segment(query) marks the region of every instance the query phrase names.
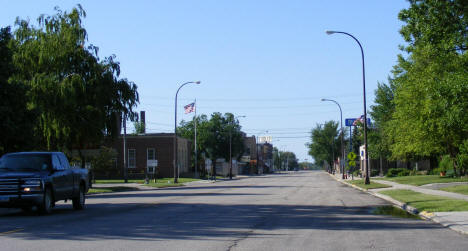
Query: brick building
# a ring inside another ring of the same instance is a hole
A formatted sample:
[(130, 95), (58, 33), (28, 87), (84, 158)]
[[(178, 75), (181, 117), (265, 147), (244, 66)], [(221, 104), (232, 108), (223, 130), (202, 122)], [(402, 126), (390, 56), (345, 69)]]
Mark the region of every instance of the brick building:
[[(126, 137), (127, 160), (129, 177), (143, 177), (148, 164), (152, 161), (157, 160), (158, 177), (174, 177), (173, 163), (174, 133), (152, 133), (150, 134), (128, 135)], [(183, 174), (191, 172), (190, 164), (191, 162), (191, 141), (184, 138), (178, 137), (178, 154), (179, 174)], [(122, 135), (114, 142), (113, 147), (117, 153), (117, 167), (119, 170), (123, 170), (123, 137)]]

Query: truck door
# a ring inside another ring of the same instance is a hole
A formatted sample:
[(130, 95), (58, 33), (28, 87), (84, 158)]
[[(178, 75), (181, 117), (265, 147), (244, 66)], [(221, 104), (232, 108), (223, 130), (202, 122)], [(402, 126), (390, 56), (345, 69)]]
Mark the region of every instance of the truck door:
[(67, 179), (66, 172), (62, 166), (58, 157), (56, 154), (52, 154), (52, 165), (54, 172), (52, 173), (52, 177), (53, 185), (55, 189), (55, 200), (61, 200), (66, 199), (67, 189)]
[(66, 178), (65, 179), (65, 185), (66, 189), (65, 190), (65, 194), (66, 198), (72, 198), (76, 190), (77, 192), (79, 187), (77, 188), (78, 185), (76, 179), (77, 178), (70, 166), (68, 161), (66, 157), (63, 153), (58, 153), (57, 156), (58, 156), (61, 163), (61, 165), (65, 173)]

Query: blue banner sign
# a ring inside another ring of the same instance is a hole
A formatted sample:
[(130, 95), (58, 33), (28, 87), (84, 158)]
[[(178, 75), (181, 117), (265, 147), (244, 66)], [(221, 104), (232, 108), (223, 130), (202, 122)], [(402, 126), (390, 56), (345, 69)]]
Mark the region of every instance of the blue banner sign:
[(354, 122), (356, 119), (354, 118), (349, 118), (345, 119), (345, 125), (348, 126), (352, 126)]
[[(345, 126), (353, 126), (353, 123), (358, 119), (354, 118), (348, 118), (346, 119), (345, 120)], [(371, 123), (371, 119), (369, 118), (367, 118), (367, 124), (370, 125)]]

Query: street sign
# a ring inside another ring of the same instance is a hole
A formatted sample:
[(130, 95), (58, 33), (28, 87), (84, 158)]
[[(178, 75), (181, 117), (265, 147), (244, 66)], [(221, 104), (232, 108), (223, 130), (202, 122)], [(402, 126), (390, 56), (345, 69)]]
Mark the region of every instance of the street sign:
[(272, 136), (259, 136), (258, 139), (258, 143), (262, 144), (265, 143), (271, 143), (272, 139)]
[(350, 160), (348, 163), (349, 166), (351, 167), (355, 167), (356, 165), (356, 161), (354, 160)]
[(348, 126), (352, 126), (354, 122), (356, 119), (354, 118), (347, 118), (349, 119), (345, 119), (345, 125)]
[(349, 160), (353, 161), (354, 160), (356, 159), (357, 155), (353, 152), (349, 152), (347, 156)]
[[(346, 119), (345, 120), (345, 126), (353, 126), (354, 122), (358, 119), (354, 118), (348, 118)], [(371, 123), (371, 119), (369, 118), (367, 118), (367, 124), (370, 125)]]
[(157, 167), (158, 165), (158, 161), (156, 160), (147, 160), (147, 166), (150, 167)]

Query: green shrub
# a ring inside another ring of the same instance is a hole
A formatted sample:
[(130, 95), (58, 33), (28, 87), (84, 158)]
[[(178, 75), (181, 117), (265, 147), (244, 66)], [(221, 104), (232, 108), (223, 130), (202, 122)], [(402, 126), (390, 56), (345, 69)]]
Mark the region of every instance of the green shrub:
[(411, 173), (411, 171), (405, 168), (390, 168), (387, 173), (386, 176), (387, 177), (392, 177), (409, 176)]
[(444, 155), (439, 163), (439, 167), (438, 169), (445, 172), (449, 170), (453, 169), (453, 162), (449, 155)]
[(361, 174), (361, 173), (360, 169), (357, 169), (355, 170), (351, 173), (355, 176), (360, 176)]
[(371, 177), (378, 176), (379, 176), (380, 171), (378, 170), (371, 170)]

